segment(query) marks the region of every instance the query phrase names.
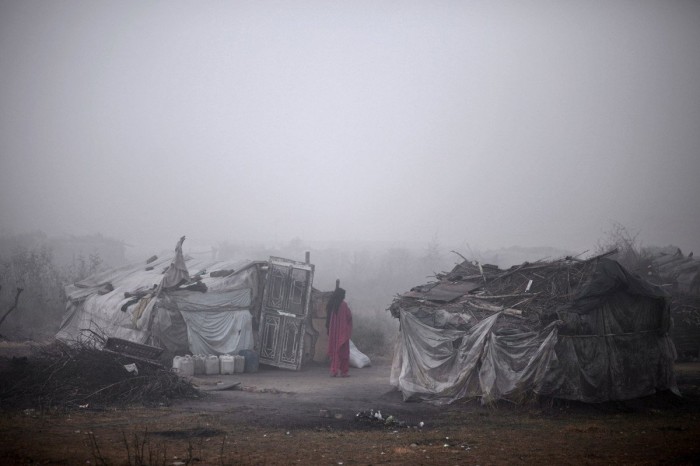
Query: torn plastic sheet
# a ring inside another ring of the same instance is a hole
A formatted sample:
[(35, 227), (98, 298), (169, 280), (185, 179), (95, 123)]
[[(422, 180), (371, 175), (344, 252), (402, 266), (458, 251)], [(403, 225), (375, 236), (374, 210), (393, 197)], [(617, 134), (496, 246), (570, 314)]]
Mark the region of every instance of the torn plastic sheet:
[(484, 403), (514, 394), (524, 383), (537, 385), (543, 376), (542, 365), (546, 365), (552, 356), (553, 344), (556, 340), (556, 325), (550, 325), (541, 332), (506, 333), (500, 334), (494, 331), (494, 325), (502, 313), (497, 313), (481, 321), (467, 332), (456, 330), (434, 328), (424, 324), (408, 312), (400, 311), (401, 332), (394, 360), (391, 383), (401, 389), (405, 400), (419, 399), (438, 404), (447, 404), (464, 397), (480, 397)]
[[(539, 331), (504, 329), (495, 326), (504, 313), (497, 313), (483, 320), (467, 331), (434, 328), (423, 323), (410, 313), (402, 310), (400, 314), (401, 327), (391, 371), (391, 384), (402, 392), (404, 400), (422, 400), (439, 405), (448, 404), (463, 398), (480, 398), (483, 404), (502, 399), (521, 401), (527, 393), (591, 402), (629, 399), (652, 394), (660, 390), (670, 390), (678, 394), (672, 369), (672, 362), (675, 355), (668, 336), (645, 332), (631, 334), (575, 336), (559, 334), (558, 322), (554, 322)], [(630, 351), (631, 344), (635, 347), (646, 347), (644, 351)]]

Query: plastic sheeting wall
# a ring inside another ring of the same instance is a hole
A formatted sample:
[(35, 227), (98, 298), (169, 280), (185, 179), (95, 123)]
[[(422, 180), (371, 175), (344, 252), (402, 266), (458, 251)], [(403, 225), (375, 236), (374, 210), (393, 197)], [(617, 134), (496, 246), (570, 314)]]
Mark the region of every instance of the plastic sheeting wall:
[(467, 331), (438, 328), (428, 325), (406, 310), (400, 310), (401, 326), (391, 373), (391, 383), (402, 391), (405, 400), (419, 399), (438, 404), (447, 404), (464, 397), (480, 397), (484, 403), (504, 398), (519, 401), (526, 393), (531, 393), (588, 402), (632, 399), (665, 390), (677, 391), (673, 369), (675, 350), (668, 333), (670, 326), (669, 309), (664, 292), (630, 275), (615, 262), (601, 260), (600, 266), (589, 283), (568, 306), (558, 313), (560, 319), (536, 332), (516, 325), (498, 326), (498, 320), (506, 317), (501, 313), (497, 313), (477, 323)]
[(496, 314), (480, 322), (469, 331), (464, 331), (434, 328), (424, 324), (408, 312), (400, 311), (401, 329), (392, 366), (391, 383), (402, 391), (405, 400), (419, 399), (438, 404), (446, 404), (462, 398), (481, 397), (484, 403), (501, 398), (513, 398), (518, 391), (522, 391), (523, 384), (531, 385), (541, 383), (548, 363), (553, 354), (553, 346), (556, 341), (556, 328), (553, 324), (540, 333), (529, 332), (514, 334), (500, 334), (494, 331), (494, 326), (501, 313)]
[(190, 351), (194, 354), (211, 354), (215, 355), (230, 354), (238, 354), (239, 350), (253, 349), (252, 317), (248, 310), (243, 311), (196, 311), (192, 312), (182, 311), (182, 315), (187, 325), (187, 332)]

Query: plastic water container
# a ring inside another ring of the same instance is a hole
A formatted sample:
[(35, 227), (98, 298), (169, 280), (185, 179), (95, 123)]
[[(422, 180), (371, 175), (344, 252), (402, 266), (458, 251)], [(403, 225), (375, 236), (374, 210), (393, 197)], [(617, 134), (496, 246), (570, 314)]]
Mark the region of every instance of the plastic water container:
[(210, 355), (205, 358), (205, 375), (215, 375), (220, 373), (220, 364), (218, 356), (214, 355)]
[(206, 356), (204, 355), (194, 355), (192, 358), (194, 362), (194, 374), (197, 375), (205, 374), (205, 360)]
[(244, 363), (244, 372), (257, 372), (259, 363), (258, 354), (253, 350), (240, 350), (238, 354), (244, 357), (245, 362)]
[(194, 360), (190, 356), (186, 356), (182, 357), (176, 356), (175, 358), (173, 367), (180, 376), (194, 376)]
[(234, 372), (239, 373), (240, 373), (244, 372), (245, 368), (245, 357), (240, 355), (235, 355), (234, 357), (233, 355), (234, 361)]
[(235, 356), (227, 355), (219, 355), (221, 375), (229, 375), (235, 373), (235, 362), (234, 360)]

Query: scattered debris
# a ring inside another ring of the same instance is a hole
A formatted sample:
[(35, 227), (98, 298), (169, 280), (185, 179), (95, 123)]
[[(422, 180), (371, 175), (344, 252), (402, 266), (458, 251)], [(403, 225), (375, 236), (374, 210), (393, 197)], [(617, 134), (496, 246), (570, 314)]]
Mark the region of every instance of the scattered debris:
[(356, 413), (355, 418), (356, 421), (378, 426), (396, 428), (396, 427), (407, 428), (413, 427), (414, 428), (421, 428), (425, 425), (422, 421), (413, 426), (404, 421), (399, 419), (392, 415), (385, 416), (378, 410), (371, 409)]
[(138, 369), (133, 360), (125, 356), (102, 350), (92, 342), (77, 343), (70, 345), (59, 342), (36, 349), (34, 353), (25, 359), (11, 362), (0, 376), (0, 401), (2, 408), (95, 408), (133, 404), (156, 405), (168, 405), (175, 398), (196, 398), (200, 393), (190, 382), (156, 364), (139, 364)]

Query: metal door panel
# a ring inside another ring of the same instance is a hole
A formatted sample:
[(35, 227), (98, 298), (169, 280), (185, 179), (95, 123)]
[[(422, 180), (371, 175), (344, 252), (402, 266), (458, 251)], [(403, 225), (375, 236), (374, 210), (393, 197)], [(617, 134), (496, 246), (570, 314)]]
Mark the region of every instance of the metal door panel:
[(261, 336), (260, 360), (274, 360), (277, 349), (277, 344), (281, 320), (281, 316), (277, 316), (264, 313), (262, 321)]
[(306, 320), (309, 310), (314, 268), (312, 264), (271, 257), (264, 291), (260, 333), (261, 333), (260, 363), (297, 370), (301, 367)]
[(296, 368), (299, 359), (298, 350), (302, 340), (299, 337), (301, 324), (298, 319), (290, 318), (284, 318), (282, 341), (280, 356), (280, 363), (291, 368)]

